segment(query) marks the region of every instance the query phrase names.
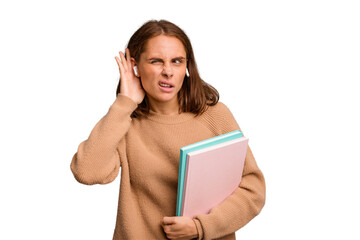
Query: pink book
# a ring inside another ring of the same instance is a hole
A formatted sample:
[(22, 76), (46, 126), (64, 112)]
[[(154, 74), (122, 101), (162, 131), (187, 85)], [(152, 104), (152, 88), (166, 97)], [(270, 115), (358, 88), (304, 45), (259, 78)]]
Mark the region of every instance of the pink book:
[(248, 138), (244, 137), (240, 138), (192, 152), (187, 154), (187, 162), (184, 187), (181, 215), (192, 218), (200, 214), (208, 214), (212, 208), (218, 205), (234, 192), (241, 182), (242, 175), (248, 143)]

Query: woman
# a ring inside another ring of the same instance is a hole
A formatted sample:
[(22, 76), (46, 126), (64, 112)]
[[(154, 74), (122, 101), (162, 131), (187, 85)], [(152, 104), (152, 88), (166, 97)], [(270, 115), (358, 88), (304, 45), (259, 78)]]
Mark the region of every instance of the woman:
[(117, 220), (113, 239), (216, 239), (235, 239), (235, 232), (257, 215), (263, 207), (265, 199), (265, 185), (263, 175), (257, 166), (250, 148), (248, 148), (241, 184), (235, 192), (219, 205), (212, 209), (209, 214), (196, 216), (193, 220), (187, 217), (174, 217), (176, 204), (179, 156), (181, 147), (228, 132), (240, 129), (229, 109), (223, 103), (218, 102), (219, 96), (217, 91), (201, 79), (198, 72), (191, 44), (187, 36), (179, 27), (165, 20), (147, 22), (137, 30), (131, 38), (124, 54), (120, 51), (120, 58), (115, 56), (120, 72), (120, 77), (116, 99), (105, 116), (97, 123), (87, 140), (81, 143), (71, 162), (71, 170), (78, 181), (85, 184), (104, 184), (112, 182), (118, 175), (120, 166), (122, 168)]

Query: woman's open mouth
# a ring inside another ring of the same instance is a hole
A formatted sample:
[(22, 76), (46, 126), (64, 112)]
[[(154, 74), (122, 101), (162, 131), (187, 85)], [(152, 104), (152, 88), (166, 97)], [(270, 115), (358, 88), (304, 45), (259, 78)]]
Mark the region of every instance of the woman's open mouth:
[(174, 88), (174, 87), (171, 83), (167, 83), (163, 81), (160, 81), (158, 85), (159, 85), (160, 89), (165, 92), (171, 92)]

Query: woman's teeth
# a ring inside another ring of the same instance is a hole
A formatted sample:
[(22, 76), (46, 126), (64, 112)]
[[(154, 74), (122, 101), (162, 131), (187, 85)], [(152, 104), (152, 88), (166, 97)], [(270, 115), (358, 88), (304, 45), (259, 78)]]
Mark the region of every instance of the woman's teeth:
[(165, 84), (163, 83), (158, 84), (163, 87), (171, 87), (171, 85)]

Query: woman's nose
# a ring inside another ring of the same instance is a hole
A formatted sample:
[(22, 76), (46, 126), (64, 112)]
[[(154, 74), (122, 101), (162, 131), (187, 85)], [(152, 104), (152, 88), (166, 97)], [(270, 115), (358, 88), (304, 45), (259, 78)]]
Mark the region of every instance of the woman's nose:
[(170, 64), (164, 64), (163, 67), (162, 75), (168, 78), (172, 77), (173, 76), (173, 72), (172, 68)]

